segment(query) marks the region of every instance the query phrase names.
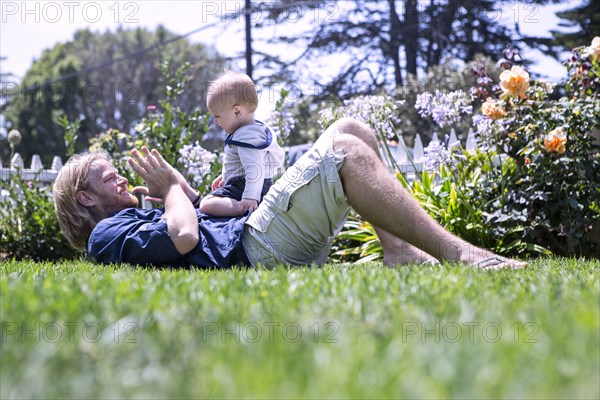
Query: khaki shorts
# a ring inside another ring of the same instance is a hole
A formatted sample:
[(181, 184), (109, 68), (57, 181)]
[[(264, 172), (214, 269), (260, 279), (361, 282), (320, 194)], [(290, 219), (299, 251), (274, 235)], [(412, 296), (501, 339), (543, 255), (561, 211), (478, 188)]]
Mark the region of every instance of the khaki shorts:
[(319, 265), (325, 262), (329, 254), (333, 240), (342, 229), (350, 209), (346, 199), (339, 174), (345, 155), (341, 150), (333, 151), (333, 139), (339, 132), (334, 125), (322, 134), (313, 147), (305, 154), (278, 179), (265, 196), (258, 208), (251, 215), (246, 223), (243, 239), (244, 248), (252, 266), (273, 267), (279, 263), (294, 266), (315, 264)]

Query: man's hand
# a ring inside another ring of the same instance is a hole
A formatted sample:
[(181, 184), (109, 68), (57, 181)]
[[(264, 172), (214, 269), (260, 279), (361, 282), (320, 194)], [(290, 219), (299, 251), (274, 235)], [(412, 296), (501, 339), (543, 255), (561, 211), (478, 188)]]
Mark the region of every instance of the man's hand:
[[(171, 167), (172, 172), (175, 176), (180, 186), (190, 201), (194, 201), (199, 195), (198, 191), (190, 186), (189, 184), (180, 172)], [(158, 203), (163, 203), (163, 199), (159, 197), (153, 196), (150, 194), (151, 192), (148, 187), (140, 186), (136, 186), (130, 191), (134, 194), (142, 194), (146, 196), (146, 200)], [(154, 151), (159, 157), (160, 155), (156, 150), (152, 150), (154, 155)], [(137, 156), (142, 156), (135, 150)], [(131, 160), (130, 164), (135, 161)], [(134, 154), (132, 151), (132, 155)]]
[(244, 214), (248, 209), (250, 212), (255, 211), (258, 206), (258, 201), (257, 201), (253, 199), (243, 199), (239, 202), (238, 207), (239, 215), (240, 215)]
[(158, 151), (154, 149), (150, 152), (147, 147), (142, 147), (142, 153), (133, 149), (127, 163), (146, 181), (148, 187), (142, 189), (138, 188), (138, 192), (145, 192), (153, 198), (160, 198), (164, 204), (165, 211), (162, 218), (167, 221), (167, 227), (170, 237), (179, 253), (183, 255), (194, 249), (199, 240), (198, 222), (196, 212), (190, 201), (190, 191), (192, 190), (179, 173), (165, 161)]
[[(128, 159), (129, 164), (137, 174), (141, 176), (147, 184), (147, 190), (145, 194), (154, 198), (164, 199), (171, 186), (180, 184), (177, 174), (173, 167), (167, 163), (157, 150), (150, 151), (145, 146), (141, 148), (143, 155), (137, 150), (132, 150), (131, 155), (133, 156)], [(139, 187), (135, 192), (144, 192)]]
[(213, 181), (212, 185), (212, 189), (213, 191), (218, 189), (224, 186), (225, 182), (224, 182), (222, 174), (221, 174)]

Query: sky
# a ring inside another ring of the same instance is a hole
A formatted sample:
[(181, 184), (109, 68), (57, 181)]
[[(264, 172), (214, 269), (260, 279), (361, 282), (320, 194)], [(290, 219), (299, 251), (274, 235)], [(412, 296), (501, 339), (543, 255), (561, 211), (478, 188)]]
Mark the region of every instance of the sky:
[[(236, 1), (207, 1), (203, 0), (173, 1), (162, 0), (122, 1), (12, 1), (0, 0), (0, 55), (7, 58), (0, 62), (0, 72), (14, 74), (13, 82), (19, 82), (36, 58), (40, 57), (44, 49), (52, 48), (56, 43), (72, 40), (75, 30), (87, 28), (93, 31), (115, 30), (119, 25), (125, 28), (143, 27), (152, 30), (161, 24), (170, 31), (182, 35), (215, 22), (217, 27), (194, 34), (189, 37), (190, 42), (212, 43), (220, 53), (229, 56), (240, 54), (244, 50), (243, 19), (226, 26), (222, 18), (237, 12), (244, 2)], [(573, 0), (567, 3), (541, 7), (515, 2), (504, 8), (496, 10), (492, 17), (511, 23), (518, 23), (522, 33), (549, 36), (549, 30), (556, 28), (559, 20), (553, 14), (559, 10), (568, 9), (582, 2)], [(565, 76), (566, 71), (559, 62), (533, 51), (526, 54), (527, 59), (537, 62), (529, 70), (546, 76), (549, 80), (556, 81)], [(332, 1), (312, 13), (307, 20), (314, 23), (333, 18), (342, 3)], [(293, 24), (299, 16), (290, 10), (287, 26), (275, 28), (288, 33), (290, 29), (299, 28)], [(255, 22), (268, 18), (267, 11), (252, 16)], [(273, 104), (266, 104), (258, 110), (257, 115), (268, 113)], [(243, 64), (238, 67), (243, 70)]]

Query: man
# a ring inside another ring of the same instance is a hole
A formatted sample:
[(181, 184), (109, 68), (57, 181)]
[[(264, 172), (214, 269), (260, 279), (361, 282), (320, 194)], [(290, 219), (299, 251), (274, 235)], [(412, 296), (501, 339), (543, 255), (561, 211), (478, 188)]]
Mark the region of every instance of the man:
[(279, 263), (289, 265), (321, 264), (326, 261), (333, 240), (342, 228), (351, 207), (374, 226), (384, 250), (384, 265), (432, 262), (439, 260), (453, 261), (484, 269), (525, 268), (526, 263), (497, 256), (487, 250), (476, 247), (448, 232), (429, 216), (386, 168), (379, 157), (377, 139), (369, 127), (348, 117), (339, 121), (326, 130), (313, 147), (279, 178), (252, 214), (233, 218), (217, 218), (202, 214), (193, 207), (199, 202), (199, 194), (162, 157), (156, 150), (133, 150), (128, 164), (147, 182), (147, 187), (133, 189), (134, 194), (140, 192), (163, 201), (164, 209), (144, 210), (136, 209), (137, 199), (127, 191), (127, 180), (119, 175), (109, 161), (101, 156), (90, 154), (72, 158), (61, 170), (53, 188), (58, 219), (64, 234), (75, 247), (87, 250), (91, 258), (102, 263), (121, 262), (158, 265), (215, 267), (226, 268), (236, 264), (271, 267)]

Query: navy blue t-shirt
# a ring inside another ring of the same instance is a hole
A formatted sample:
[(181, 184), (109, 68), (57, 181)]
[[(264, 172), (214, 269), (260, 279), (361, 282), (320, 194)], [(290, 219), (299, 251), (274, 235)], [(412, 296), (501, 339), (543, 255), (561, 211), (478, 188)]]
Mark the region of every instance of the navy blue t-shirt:
[(141, 209), (129, 208), (108, 217), (99, 222), (91, 233), (87, 246), (89, 257), (96, 262), (105, 263), (126, 263), (144, 265), (183, 267), (189, 266), (227, 268), (236, 265), (250, 265), (242, 244), (242, 237), (245, 222), (250, 214), (240, 217), (213, 217), (196, 210), (199, 227), (199, 244), (190, 252), (182, 256), (177, 250), (169, 235), (166, 220), (162, 219), (165, 209)]

